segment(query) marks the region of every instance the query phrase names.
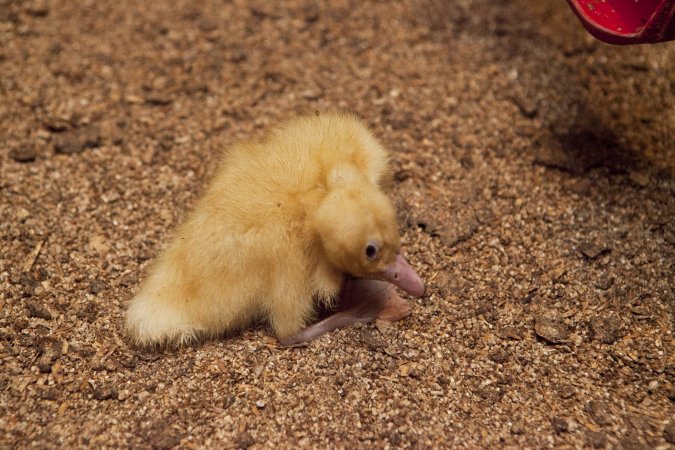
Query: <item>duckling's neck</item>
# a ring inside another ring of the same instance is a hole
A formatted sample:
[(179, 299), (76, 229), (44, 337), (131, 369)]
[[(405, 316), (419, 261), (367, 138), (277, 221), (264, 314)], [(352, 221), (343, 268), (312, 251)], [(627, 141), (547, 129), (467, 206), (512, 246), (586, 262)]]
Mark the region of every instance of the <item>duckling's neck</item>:
[(346, 162), (336, 165), (333, 169), (328, 172), (325, 182), (326, 189), (329, 190), (340, 188), (340, 187), (358, 184), (369, 183), (365, 176), (357, 167), (350, 163)]
[(346, 188), (355, 192), (363, 191), (369, 188), (373, 188), (365, 176), (353, 165), (349, 163), (341, 163), (328, 172), (323, 178), (321, 177), (307, 190), (294, 194), (293, 200), (295, 204), (299, 205), (301, 209), (300, 214), (303, 218), (310, 216), (312, 212), (318, 208), (328, 195), (334, 194)]

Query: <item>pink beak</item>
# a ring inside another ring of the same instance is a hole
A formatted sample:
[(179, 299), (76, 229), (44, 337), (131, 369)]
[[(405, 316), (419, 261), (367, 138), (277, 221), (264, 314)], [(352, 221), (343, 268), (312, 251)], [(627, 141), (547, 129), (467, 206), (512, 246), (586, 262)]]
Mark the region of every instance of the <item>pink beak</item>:
[(425, 287), (423, 281), (410, 265), (406, 261), (401, 254), (398, 254), (394, 262), (389, 266), (383, 270), (381, 274), (383, 279), (393, 284), (414, 297), (421, 297), (425, 291)]

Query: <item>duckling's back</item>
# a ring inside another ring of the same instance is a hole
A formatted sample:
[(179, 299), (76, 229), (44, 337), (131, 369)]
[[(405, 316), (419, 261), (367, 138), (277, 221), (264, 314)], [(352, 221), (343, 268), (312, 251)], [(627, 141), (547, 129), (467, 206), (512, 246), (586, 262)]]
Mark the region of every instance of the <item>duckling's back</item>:
[(272, 220), (277, 221), (281, 213), (287, 220), (303, 220), (305, 211), (325, 195), (331, 172), (343, 165), (350, 165), (360, 170), (373, 184), (381, 186), (389, 182), (389, 163), (388, 154), (358, 118), (350, 113), (330, 113), (317, 116), (309, 116), (298, 118), (271, 133), (261, 142), (241, 144), (226, 152), (204, 201), (220, 209), (225, 208), (234, 221), (233, 225), (255, 226)]

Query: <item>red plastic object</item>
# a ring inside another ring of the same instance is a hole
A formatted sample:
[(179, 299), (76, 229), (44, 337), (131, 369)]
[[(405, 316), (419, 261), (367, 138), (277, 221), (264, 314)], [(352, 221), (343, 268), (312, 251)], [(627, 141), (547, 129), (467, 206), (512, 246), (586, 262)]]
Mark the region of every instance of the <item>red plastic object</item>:
[(585, 27), (594, 37), (608, 43), (619, 44), (656, 43), (675, 39), (675, 0), (568, 0), (568, 2)]

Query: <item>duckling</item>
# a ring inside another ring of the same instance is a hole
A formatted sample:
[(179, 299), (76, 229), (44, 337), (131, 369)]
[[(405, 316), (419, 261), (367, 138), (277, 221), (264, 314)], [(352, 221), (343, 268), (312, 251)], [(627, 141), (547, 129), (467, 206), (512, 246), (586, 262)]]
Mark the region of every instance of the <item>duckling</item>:
[[(283, 346), (313, 339), (327, 331), (378, 317), (396, 321), (408, 314), (407, 304), (395, 292), (389, 282), (416, 297), (424, 294), (424, 283), (402, 256), (394, 206), (384, 192), (391, 182), (389, 155), (368, 129), (355, 115), (339, 112), (296, 118), (258, 142), (237, 144), (224, 154), (212, 181), (166, 249), (151, 266), (149, 274), (127, 308), (126, 327), (133, 341), (140, 345), (180, 345), (200, 338), (232, 333), (261, 320), (267, 321)], [(320, 307), (333, 307), (344, 300), (346, 306), (327, 319), (309, 326)]]

